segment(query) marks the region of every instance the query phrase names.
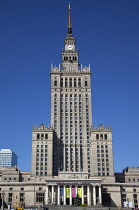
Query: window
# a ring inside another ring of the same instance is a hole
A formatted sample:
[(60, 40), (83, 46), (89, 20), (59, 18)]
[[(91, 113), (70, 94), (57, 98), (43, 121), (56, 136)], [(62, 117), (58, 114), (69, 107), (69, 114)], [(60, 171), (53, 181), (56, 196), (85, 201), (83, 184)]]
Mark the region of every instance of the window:
[(20, 193), (20, 202), (24, 202), (24, 193)]
[(107, 138), (107, 134), (105, 134), (105, 141)]
[(85, 87), (87, 87), (87, 81), (85, 81)]
[(72, 87), (72, 78), (70, 78), (70, 85), (68, 86)]
[(96, 139), (99, 139), (99, 134), (96, 134)]
[(54, 86), (57, 87), (57, 80), (54, 81)]
[(48, 134), (45, 134), (45, 139), (48, 139)]
[(67, 87), (67, 78), (65, 78), (65, 87)]
[(36, 202), (44, 202), (44, 193), (36, 193)]
[(122, 194), (122, 197), (123, 201), (126, 201), (126, 194)]
[(74, 78), (74, 87), (76, 87), (76, 78)]
[(78, 82), (78, 87), (81, 87), (81, 79), (79, 77)]
[(12, 203), (12, 199), (13, 193), (9, 193), (8, 202), (11, 203)]

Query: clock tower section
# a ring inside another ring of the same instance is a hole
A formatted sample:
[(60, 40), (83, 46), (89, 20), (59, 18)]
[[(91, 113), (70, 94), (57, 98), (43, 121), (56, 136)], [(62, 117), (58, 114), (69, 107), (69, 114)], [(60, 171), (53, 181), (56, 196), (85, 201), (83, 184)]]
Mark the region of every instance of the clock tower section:
[(63, 52), (62, 53), (62, 69), (67, 72), (74, 72), (78, 71), (78, 67), (79, 65), (78, 61), (79, 53), (76, 49), (76, 39), (72, 36), (72, 32), (71, 15), (70, 6), (69, 4), (68, 11), (68, 34), (64, 41), (64, 44), (65, 48)]
[(86, 176), (90, 175), (90, 166), (88, 162), (89, 158), (89, 152), (90, 142), (89, 138), (90, 133), (89, 132), (92, 125), (92, 111), (91, 88), (91, 72), (90, 67), (84, 67), (79, 65), (79, 53), (76, 47), (76, 39), (72, 35), (71, 13), (69, 4), (68, 11), (68, 25), (67, 36), (64, 40), (64, 49), (62, 52), (62, 64), (57, 67), (56, 66), (51, 68), (51, 126), (54, 130), (53, 149), (53, 175), (56, 176), (67, 175), (67, 176), (76, 174), (80, 175), (81, 171)]

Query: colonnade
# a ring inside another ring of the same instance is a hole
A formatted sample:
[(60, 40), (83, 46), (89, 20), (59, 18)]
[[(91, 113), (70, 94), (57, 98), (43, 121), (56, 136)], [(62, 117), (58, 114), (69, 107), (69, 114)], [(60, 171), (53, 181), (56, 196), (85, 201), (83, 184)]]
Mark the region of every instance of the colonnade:
[[(69, 184), (68, 185), (50, 184), (48, 185), (46, 185), (45, 204), (47, 205), (73, 205), (73, 199), (72, 190), (75, 189), (76, 189), (76, 198), (79, 188), (80, 190), (80, 196), (81, 204), (85, 204), (85, 203), (89, 206), (94, 206), (98, 204), (98, 203), (100, 204), (102, 203), (101, 186), (99, 185), (87, 184), (89, 185), (79, 185), (81, 186)], [(69, 193), (68, 198), (68, 204), (67, 203), (67, 199), (66, 190), (67, 188)], [(61, 194), (61, 189), (62, 187), (63, 192), (62, 196)]]

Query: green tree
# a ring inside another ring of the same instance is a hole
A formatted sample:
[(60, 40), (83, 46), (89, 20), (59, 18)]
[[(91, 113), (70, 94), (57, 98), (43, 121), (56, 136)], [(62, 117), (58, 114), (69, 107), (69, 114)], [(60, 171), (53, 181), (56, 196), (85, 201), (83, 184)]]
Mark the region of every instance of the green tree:
[(81, 201), (78, 194), (77, 193), (77, 197), (74, 198), (74, 205), (77, 206), (81, 206)]

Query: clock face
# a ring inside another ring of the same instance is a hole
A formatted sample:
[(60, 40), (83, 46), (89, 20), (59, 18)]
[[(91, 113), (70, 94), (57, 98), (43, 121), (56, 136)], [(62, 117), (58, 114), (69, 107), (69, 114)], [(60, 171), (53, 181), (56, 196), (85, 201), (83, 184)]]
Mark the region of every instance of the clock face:
[(68, 45), (67, 49), (68, 47), (68, 50), (73, 50), (74, 48), (74, 46), (72, 45)]

